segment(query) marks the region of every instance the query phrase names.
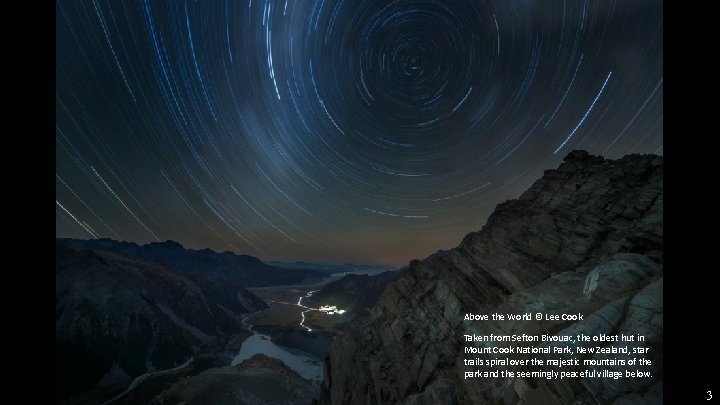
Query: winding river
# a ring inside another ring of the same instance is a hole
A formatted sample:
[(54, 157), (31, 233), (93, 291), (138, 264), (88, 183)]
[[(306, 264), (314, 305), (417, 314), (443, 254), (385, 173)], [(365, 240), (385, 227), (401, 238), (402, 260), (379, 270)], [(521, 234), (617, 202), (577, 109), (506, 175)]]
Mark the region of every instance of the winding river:
[[(323, 380), (323, 370), (322, 363), (320, 359), (310, 354), (300, 350), (278, 345), (272, 342), (271, 337), (257, 332), (253, 329), (253, 325), (249, 323), (247, 319), (250, 314), (244, 314), (242, 318), (242, 322), (253, 335), (249, 337), (243, 342), (239, 352), (232, 361), (232, 365), (238, 364), (256, 354), (261, 353), (280, 360), (297, 373), (304, 378), (313, 381), (313, 383), (318, 384)], [(306, 295), (299, 297), (297, 304), (292, 304), (304, 308), (299, 325), (308, 331), (312, 331), (312, 329), (304, 325), (305, 319), (305, 313), (316, 309), (302, 305), (302, 299), (310, 296), (316, 291), (310, 291)]]

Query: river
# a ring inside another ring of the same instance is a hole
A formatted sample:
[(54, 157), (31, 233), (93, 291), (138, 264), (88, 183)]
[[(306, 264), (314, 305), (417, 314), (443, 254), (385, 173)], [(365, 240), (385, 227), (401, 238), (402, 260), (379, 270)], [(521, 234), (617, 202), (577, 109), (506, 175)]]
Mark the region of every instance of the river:
[[(254, 334), (244, 340), (239, 352), (232, 361), (232, 365), (238, 364), (256, 354), (260, 353), (280, 360), (287, 366), (304, 378), (312, 381), (317, 385), (322, 382), (323, 376), (323, 368), (321, 359), (303, 351), (283, 346), (277, 345), (271, 341), (271, 337), (257, 332), (253, 328), (253, 326), (247, 320), (248, 314), (244, 314), (241, 322)], [(305, 312), (315, 309), (302, 305), (302, 299), (310, 296), (316, 291), (310, 291), (304, 296), (300, 296), (296, 305), (306, 309), (302, 313), (302, 316), (299, 325), (311, 332), (310, 328), (304, 325), (305, 318), (304, 316)]]
[[(317, 384), (323, 381), (323, 368), (321, 359), (304, 351), (279, 345), (272, 342), (271, 337), (257, 332), (253, 329), (253, 325), (249, 323), (248, 318), (251, 314), (244, 314), (242, 320), (243, 324), (253, 334), (244, 341), (239, 352), (232, 361), (233, 366), (259, 353), (281, 360), (290, 368), (303, 377), (312, 381)], [(302, 304), (303, 299), (312, 296), (316, 291), (299, 290), (295, 288), (313, 288), (318, 289), (330, 282), (338, 280), (348, 274), (356, 274), (373, 275), (388, 271), (388, 268), (370, 268), (366, 269), (349, 271), (332, 274), (320, 282), (313, 284), (277, 286), (256, 288), (253, 290), (274, 289), (281, 288), (294, 293), (300, 293), (296, 302), (275, 301), (271, 300), (267, 302), (270, 302), (297, 306), (303, 308), (298, 324), (299, 326), (312, 333), (312, 329), (305, 324), (305, 314), (310, 311), (318, 309), (306, 306)]]

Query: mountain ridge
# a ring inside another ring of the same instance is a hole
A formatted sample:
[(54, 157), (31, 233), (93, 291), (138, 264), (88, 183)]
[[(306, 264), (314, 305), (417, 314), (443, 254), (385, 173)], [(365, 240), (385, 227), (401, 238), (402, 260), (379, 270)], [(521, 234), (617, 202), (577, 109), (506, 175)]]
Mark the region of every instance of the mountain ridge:
[(154, 242), (142, 245), (133, 242), (119, 241), (107, 238), (95, 239), (81, 239), (57, 238), (56, 243), (65, 245), (102, 251), (119, 253), (148, 260), (154, 260), (172, 270), (182, 273), (199, 273), (220, 277), (240, 284), (246, 287), (261, 287), (288, 284), (299, 284), (308, 278), (319, 279), (325, 277), (325, 273), (310, 269), (299, 271), (285, 269), (268, 265), (256, 257), (248, 255), (241, 255), (227, 251), (219, 253), (207, 248), (197, 250), (184, 248), (180, 243), (170, 240), (162, 242)]
[(171, 271), (162, 264), (115, 252), (99, 251), (56, 243), (56, 396), (60, 401), (80, 392), (97, 388), (106, 389), (127, 384), (135, 377), (145, 373), (174, 367), (203, 352), (221, 350), (239, 337), (248, 334), (241, 323), (241, 315), (268, 307), (262, 300), (238, 284), (209, 275)]
[[(582, 151), (572, 151), (558, 168), (549, 170), (518, 198), (499, 204), (480, 231), (469, 233), (456, 248), (433, 254), (422, 260), (413, 260), (402, 277), (385, 288), (376, 305), (360, 314), (355, 324), (349, 325), (337, 336), (326, 359), (322, 401), (333, 404), (350, 403), (447, 404), (472, 403), (509, 404), (551, 404), (584, 401), (591, 403), (662, 399), (662, 378), (663, 158), (655, 155), (629, 155), (613, 161)], [(616, 381), (604, 379), (546, 380), (530, 378), (494, 379), (463, 379), (462, 334), (502, 334), (510, 326), (514, 333), (568, 334), (582, 330), (645, 335), (654, 365), (642, 368), (653, 373), (653, 378)], [(462, 313), (563, 311), (580, 311), (587, 315), (582, 322), (531, 322), (509, 326), (500, 322), (463, 323)], [(591, 278), (594, 286), (589, 296), (585, 286)]]

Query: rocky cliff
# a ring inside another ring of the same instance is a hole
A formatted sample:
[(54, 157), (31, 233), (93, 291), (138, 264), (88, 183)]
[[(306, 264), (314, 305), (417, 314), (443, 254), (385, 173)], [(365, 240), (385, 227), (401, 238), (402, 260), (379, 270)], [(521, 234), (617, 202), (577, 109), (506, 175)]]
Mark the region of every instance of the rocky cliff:
[[(333, 404), (468, 404), (661, 403), (663, 375), (662, 362), (663, 204), (663, 158), (655, 155), (630, 155), (616, 161), (573, 150), (556, 170), (549, 170), (518, 198), (499, 205), (481, 230), (467, 235), (458, 247), (412, 262), (404, 276), (387, 287), (376, 305), (363, 313), (336, 338), (325, 362), (324, 400)], [(548, 380), (527, 378), (505, 379), (463, 378), (463, 334), (572, 334), (581, 331), (590, 334), (645, 334), (650, 352), (652, 378), (615, 380), (611, 379)], [(507, 323), (462, 321), (465, 313), (531, 313), (540, 312), (584, 312), (584, 321)]]

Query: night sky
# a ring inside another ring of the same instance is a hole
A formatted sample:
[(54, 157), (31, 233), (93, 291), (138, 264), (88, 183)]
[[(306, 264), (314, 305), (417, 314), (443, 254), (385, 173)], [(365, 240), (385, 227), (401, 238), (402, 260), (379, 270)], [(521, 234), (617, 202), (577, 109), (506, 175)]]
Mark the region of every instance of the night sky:
[(83, 238), (104, 237), (141, 243), (173, 239), (188, 247), (249, 254), (268, 260), (354, 261), (399, 264), (457, 245), (466, 233), (479, 230), (498, 203), (517, 196), (574, 148), (615, 159), (629, 153), (663, 153), (663, 108), (662, 1), (480, 1), (254, 0), (232, 1), (85, 1), (56, 2), (56, 236)]

